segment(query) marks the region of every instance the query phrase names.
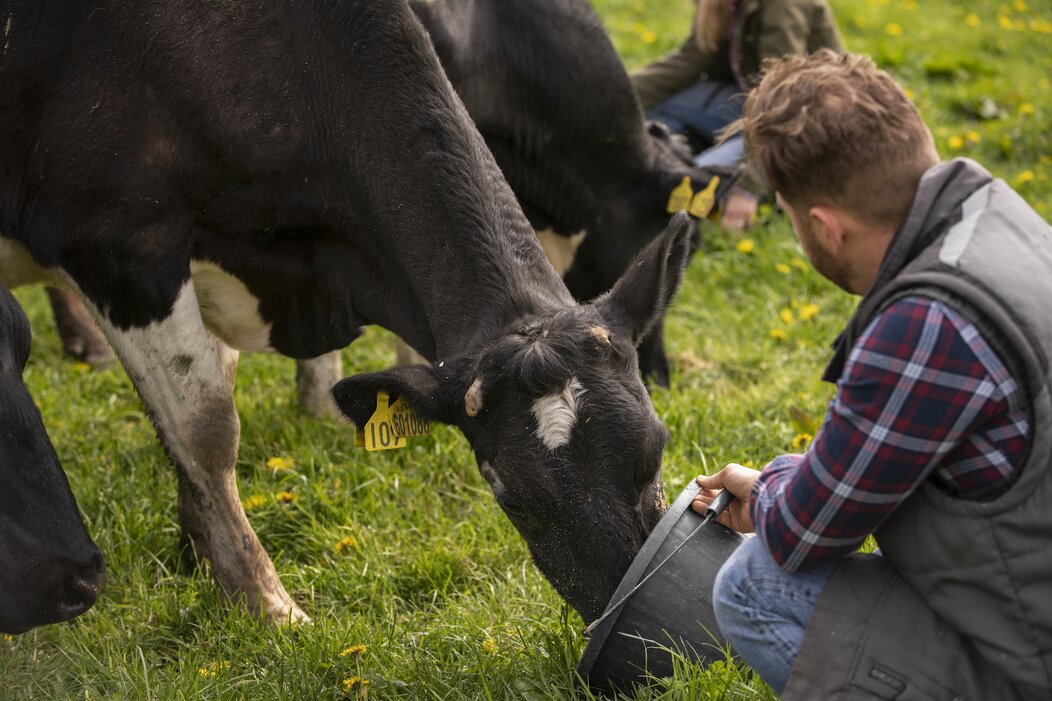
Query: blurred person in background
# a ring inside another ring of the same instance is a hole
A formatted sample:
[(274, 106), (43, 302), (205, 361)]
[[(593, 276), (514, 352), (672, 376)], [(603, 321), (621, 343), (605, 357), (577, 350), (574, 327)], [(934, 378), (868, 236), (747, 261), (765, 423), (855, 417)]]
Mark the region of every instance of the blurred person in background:
[[(631, 78), (649, 119), (664, 123), (672, 133), (682, 135), (697, 155), (696, 162), (699, 166), (734, 166), (742, 162), (744, 152), (741, 136), (737, 136), (720, 143), (718, 132), (740, 116), (744, 95), (758, 84), (762, 60), (787, 55), (804, 55), (822, 48), (841, 50), (841, 43), (833, 15), (825, 0), (699, 0), (689, 36), (678, 49), (632, 73)], [(745, 179), (732, 189), (724, 204), (723, 225), (741, 230), (754, 222), (759, 200), (767, 194), (758, 183)]]

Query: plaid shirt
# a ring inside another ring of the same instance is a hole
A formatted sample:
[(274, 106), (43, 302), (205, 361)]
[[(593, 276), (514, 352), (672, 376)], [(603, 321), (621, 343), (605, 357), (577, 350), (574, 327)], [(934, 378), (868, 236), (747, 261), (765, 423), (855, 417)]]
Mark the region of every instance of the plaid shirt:
[(804, 570), (854, 552), (920, 484), (929, 479), (945, 491), (966, 500), (991, 499), (1012, 485), (1029, 441), (1029, 427), (1021, 393), (1005, 366), (972, 324), (946, 306), (926, 298), (908, 297), (892, 304), (874, 319), (852, 350), (825, 419), (806, 455), (781, 455), (766, 466), (753, 491), (751, 508), (756, 531), (776, 560), (788, 572)]

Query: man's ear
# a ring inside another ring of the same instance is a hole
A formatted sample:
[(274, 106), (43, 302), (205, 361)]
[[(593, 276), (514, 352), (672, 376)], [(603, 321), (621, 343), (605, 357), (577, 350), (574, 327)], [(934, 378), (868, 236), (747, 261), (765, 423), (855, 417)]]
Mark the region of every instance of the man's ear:
[(358, 427), (364, 427), (376, 409), (377, 393), (382, 390), (387, 392), (392, 401), (397, 397), (402, 397), (420, 417), (426, 420), (450, 424), (457, 424), (458, 409), (463, 403), (463, 389), (458, 393), (439, 369), (429, 365), (417, 365), (392, 368), (381, 372), (356, 375), (343, 379), (332, 388), (332, 394), (340, 411)]
[(845, 239), (845, 227), (844, 214), (838, 209), (821, 205), (811, 206), (808, 212), (811, 229), (814, 236), (827, 250), (838, 255), (842, 253)]
[(679, 286), (691, 249), (692, 222), (685, 213), (679, 212), (672, 217), (664, 232), (640, 253), (610, 291), (598, 298), (593, 304), (614, 332), (628, 335), (637, 346), (663, 314)]

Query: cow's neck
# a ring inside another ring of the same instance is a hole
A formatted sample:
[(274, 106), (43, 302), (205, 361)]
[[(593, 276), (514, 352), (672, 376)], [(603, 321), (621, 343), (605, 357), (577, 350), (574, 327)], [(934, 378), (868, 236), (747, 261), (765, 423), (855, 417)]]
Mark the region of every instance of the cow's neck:
[[(418, 351), (436, 361), (473, 351), (524, 317), (549, 313), (576, 303), (544, 255), (534, 233), (510, 189), (476, 131), (458, 133), (458, 140), (467, 137), (468, 143), (451, 152), (434, 152), (402, 172), (405, 204), (377, 214), (385, 231), (397, 233), (379, 238), (381, 269), (368, 271), (381, 295), (365, 294), (366, 318), (394, 331)], [(414, 201), (411, 192), (428, 192), (424, 182), (451, 168), (466, 148), (478, 158), (472, 168), (465, 169), (445, 186), (437, 187), (431, 182), (426, 200)]]

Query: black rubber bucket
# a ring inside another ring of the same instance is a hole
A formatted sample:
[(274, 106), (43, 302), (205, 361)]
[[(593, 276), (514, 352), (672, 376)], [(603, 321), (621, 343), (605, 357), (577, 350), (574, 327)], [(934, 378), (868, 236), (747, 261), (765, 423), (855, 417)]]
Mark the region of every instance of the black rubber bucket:
[[(633, 683), (642, 683), (651, 678), (672, 676), (674, 652), (706, 665), (725, 658), (727, 643), (720, 633), (714, 615), (712, 597), (713, 584), (719, 568), (745, 539), (743, 535), (711, 521), (690, 538), (688, 542), (614, 612), (601, 622), (592, 633), (577, 668), (578, 675), (593, 691), (603, 693), (629, 689)], [(607, 612), (657, 566), (702, 523), (702, 517), (689, 507), (700, 489), (693, 480), (683, 491), (654, 529), (633, 561), (607, 606)]]

